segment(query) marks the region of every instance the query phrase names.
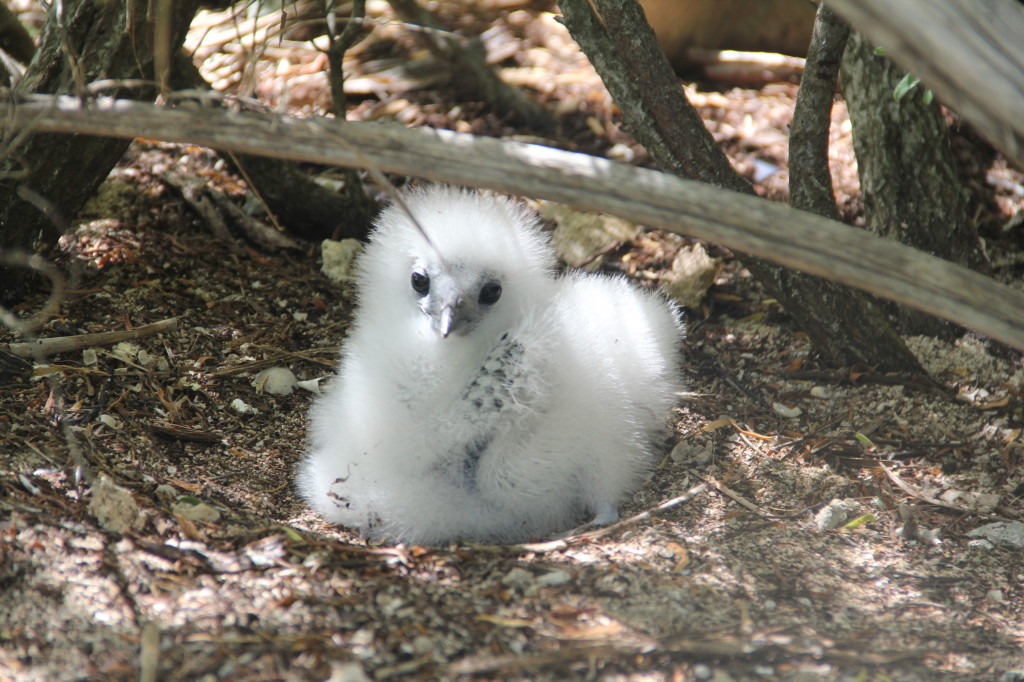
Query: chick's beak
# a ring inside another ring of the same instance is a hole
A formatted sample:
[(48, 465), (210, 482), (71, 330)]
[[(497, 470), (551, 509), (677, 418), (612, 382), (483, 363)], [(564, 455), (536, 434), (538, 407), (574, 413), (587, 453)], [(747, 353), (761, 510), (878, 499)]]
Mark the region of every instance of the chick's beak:
[(456, 314), (459, 301), (456, 301), (454, 305), (445, 305), (441, 310), (437, 320), (437, 326), (439, 331), (443, 338), (447, 338), (456, 326)]

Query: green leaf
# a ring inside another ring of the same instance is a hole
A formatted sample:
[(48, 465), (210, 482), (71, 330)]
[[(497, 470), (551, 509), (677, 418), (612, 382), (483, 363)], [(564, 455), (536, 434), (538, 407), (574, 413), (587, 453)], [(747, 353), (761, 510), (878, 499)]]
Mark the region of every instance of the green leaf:
[(197, 505), (202, 504), (202, 500), (193, 496), (181, 496), (177, 498), (179, 502), (184, 502), (190, 504), (194, 506)]
[(873, 513), (868, 512), (854, 519), (842, 526), (842, 528), (848, 530), (857, 528), (868, 523), (875, 522), (877, 518)]
[(865, 435), (859, 432), (854, 433), (854, 438), (863, 446), (868, 449), (872, 449), (876, 447), (874, 443)]
[(925, 90), (922, 96), (922, 101), (926, 106), (931, 104), (934, 98), (934, 93), (932, 89), (929, 88)]
[(303, 543), (304, 541), (303, 537), (295, 530), (290, 527), (281, 525), (283, 526), (279, 526), (280, 530), (283, 531), (288, 538), (290, 540), (297, 543)]
[(873, 51), (874, 56), (886, 56), (886, 52), (885, 48), (880, 46), (876, 46)]
[(899, 101), (916, 87), (921, 80), (909, 73), (907, 73), (896, 86), (893, 93), (893, 96), (896, 101)]

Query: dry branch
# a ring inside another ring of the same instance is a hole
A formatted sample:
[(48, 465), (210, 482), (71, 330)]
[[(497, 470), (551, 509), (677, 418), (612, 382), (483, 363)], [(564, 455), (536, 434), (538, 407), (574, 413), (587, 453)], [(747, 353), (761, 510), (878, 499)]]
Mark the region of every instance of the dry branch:
[(177, 318), (169, 318), (130, 330), (105, 332), (39, 339), (34, 341), (9, 344), (8, 349), (11, 354), (25, 358), (40, 358), (60, 353), (103, 345), (107, 345), (140, 338), (175, 329), (177, 325)]
[(129, 101), (97, 101), (83, 108), (77, 98), (34, 97), (11, 108), (2, 127), (15, 130), (34, 125), (40, 131), (157, 139), (332, 165), (365, 167), (556, 201), (711, 241), (904, 303), (976, 330), (1024, 351), (1024, 295), (975, 272), (870, 233), (757, 198), (658, 172), (546, 147), (427, 128), (408, 129), (386, 124), (301, 119), (269, 114), (207, 110), (168, 109)]
[(852, 25), (886, 50), (887, 54), (919, 78), (944, 102), (973, 124), (1006, 155), (1018, 163), (1024, 163), (1024, 49), (1020, 48), (1024, 27), (1024, 6), (1007, 0), (981, 3), (971, 0), (830, 0), (830, 5)]

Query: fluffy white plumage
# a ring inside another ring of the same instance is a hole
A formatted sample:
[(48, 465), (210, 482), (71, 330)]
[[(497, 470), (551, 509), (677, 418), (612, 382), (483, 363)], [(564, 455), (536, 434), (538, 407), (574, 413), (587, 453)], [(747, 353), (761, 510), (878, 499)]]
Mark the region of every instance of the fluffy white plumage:
[(489, 542), (517, 541), (565, 530), (592, 517), (606, 523), (616, 518), (619, 500), (640, 482), (649, 466), (651, 437), (663, 429), (678, 386), (678, 352), (682, 331), (676, 310), (658, 295), (634, 288), (625, 279), (586, 274), (554, 275), (554, 255), (534, 216), (517, 203), (436, 185), (407, 194), (404, 202), (430, 241), (399, 206), (384, 210), (358, 263), (359, 308), (342, 354), (339, 375), (312, 409), (311, 450), (299, 470), (299, 488), (312, 507), (331, 522), (357, 528), (370, 537), (434, 545), (458, 539)]

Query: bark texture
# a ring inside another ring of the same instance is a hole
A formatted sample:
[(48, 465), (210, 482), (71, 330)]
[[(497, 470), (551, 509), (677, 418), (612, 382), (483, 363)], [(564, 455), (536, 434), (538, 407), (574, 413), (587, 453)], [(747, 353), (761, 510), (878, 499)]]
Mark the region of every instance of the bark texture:
[(925, 85), (932, 88), (940, 100), (973, 124), (993, 145), (1018, 164), (1024, 164), (1024, 49), (1020, 38), (1024, 33), (1024, 5), (1014, 1), (979, 2), (971, 0), (831, 0), (829, 4), (855, 28), (884, 49), (903, 68), (921, 78)]
[(817, 12), (804, 71), (794, 110), (789, 147), (790, 183), (790, 203), (795, 208), (812, 212), (835, 221), (839, 218), (834, 195), (828, 155), (832, 108), (843, 54), (850, 31), (847, 25), (825, 5), (820, 4)]
[[(595, 66), (619, 106), (628, 129), (646, 148), (664, 170), (740, 192), (753, 193), (748, 182), (738, 175), (706, 129), (697, 111), (690, 105), (636, 0), (593, 0), (589, 2), (564, 2), (560, 4), (567, 28)], [(887, 320), (880, 306), (866, 296), (835, 283), (785, 269), (750, 255), (743, 257), (744, 263), (783, 305), (809, 337), (826, 362), (835, 365), (867, 364), (898, 371), (923, 372), (919, 364)]]
[[(988, 266), (968, 211), (968, 199), (960, 183), (944, 117), (935, 102), (929, 100), (925, 86), (919, 85), (897, 100), (893, 94), (906, 73), (885, 56), (876, 54), (873, 44), (857, 32), (851, 36), (843, 66), (843, 85), (854, 133), (853, 137), (868, 227), (879, 234), (976, 270), (987, 271)], [(951, 331), (947, 325), (917, 311), (895, 308), (892, 312), (906, 333), (936, 335)]]
[[(16, 94), (43, 93), (87, 95), (87, 86), (101, 80), (122, 81), (103, 92), (127, 98), (152, 99), (157, 92), (152, 86), (126, 87), (123, 80), (155, 80), (153, 55), (155, 7), (147, 2), (98, 2), (94, 0), (67, 0), (51, 4), (38, 50), (15, 90)], [(126, 140), (73, 135), (32, 135), (23, 141), (8, 158), (0, 160), (0, 249), (31, 251), (56, 242), (60, 235), (60, 224), (74, 215), (102, 182), (130, 143)], [(170, 43), (178, 50), (199, 0), (174, 0)], [(5, 268), (0, 269), (0, 300), (10, 301), (18, 297), (26, 285), (25, 270)]]

